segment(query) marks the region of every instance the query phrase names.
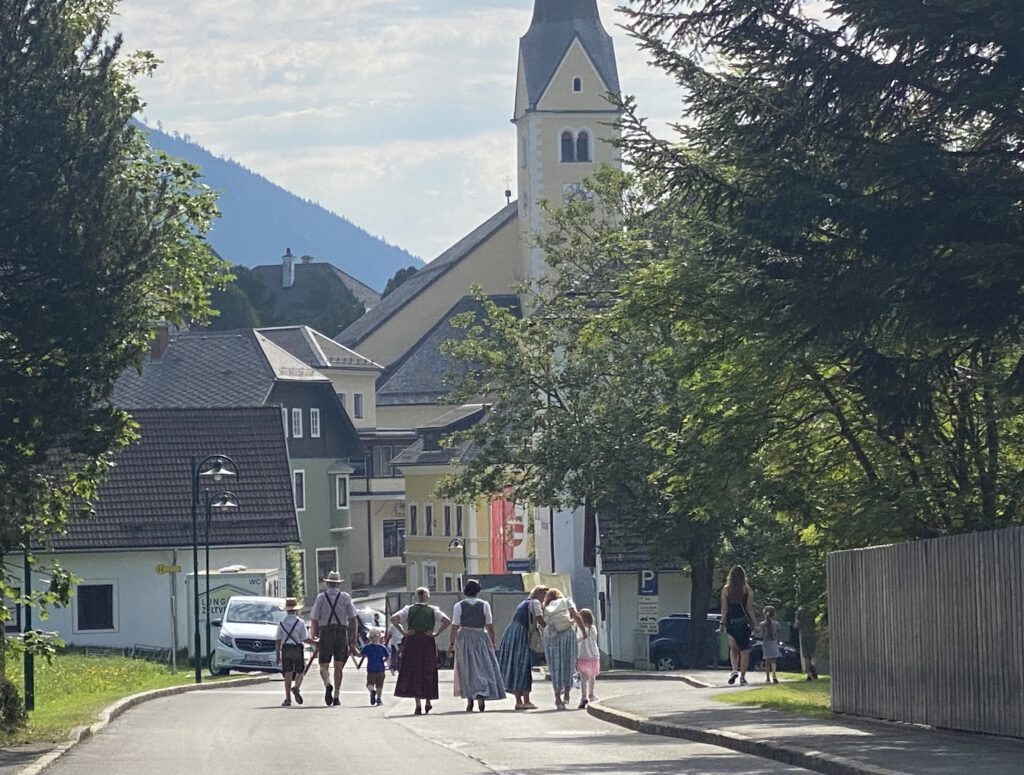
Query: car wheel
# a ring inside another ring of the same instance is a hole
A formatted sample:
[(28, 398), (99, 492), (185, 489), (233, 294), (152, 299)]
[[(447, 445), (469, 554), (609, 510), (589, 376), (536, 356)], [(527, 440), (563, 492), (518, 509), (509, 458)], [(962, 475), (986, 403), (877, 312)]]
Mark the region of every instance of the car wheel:
[(659, 671), (669, 671), (679, 669), (681, 666), (676, 656), (669, 652), (660, 652), (655, 655), (654, 662), (655, 669)]
[(209, 657), (208, 664), (209, 673), (213, 676), (227, 676), (230, 671), (225, 668), (221, 668), (217, 665), (216, 656), (216, 652), (212, 652)]

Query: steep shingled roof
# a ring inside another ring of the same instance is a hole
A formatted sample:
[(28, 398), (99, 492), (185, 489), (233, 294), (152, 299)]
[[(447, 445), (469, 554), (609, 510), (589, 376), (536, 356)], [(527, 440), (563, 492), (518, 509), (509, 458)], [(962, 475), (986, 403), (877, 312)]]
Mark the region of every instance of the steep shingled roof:
[(383, 371), (384, 367), (308, 326), (282, 326), (280, 327), (260, 328), (256, 331), (270, 340), (296, 358), (316, 369), (327, 368), (369, 370)]
[[(397, 361), (377, 383), (377, 406), (421, 404), (436, 404), (452, 389), (448, 378), (460, 376), (470, 368), (468, 364), (457, 360), (442, 352), (442, 346), (449, 341), (461, 341), (467, 334), (466, 329), (452, 326), (452, 318), (462, 313), (473, 312), (479, 320), (483, 314), (483, 307), (474, 297), (466, 296), (461, 299)], [(510, 308), (518, 315), (519, 299), (514, 295), (496, 295), (487, 298), (499, 305)]]
[[(108, 481), (101, 486), (93, 517), (77, 517), (70, 522), (67, 534), (52, 542), (56, 551), (182, 547), (191, 545), (191, 458), (199, 461), (212, 454), (225, 454), (236, 463), (239, 475), (210, 487), (213, 493), (228, 490), (237, 496), (239, 508), (229, 511), (211, 511), (211, 546), (247, 545), (278, 546), (299, 542), (289, 462), (279, 408), (270, 406), (208, 409), (142, 409), (131, 412), (139, 427), (140, 438), (116, 456)], [(204, 531), (205, 509), (201, 502), (199, 508), (200, 531)]]
[(264, 403), (277, 380), (330, 383), (328, 379), (269, 340), (251, 329), (221, 332), (201, 331), (180, 334), (173, 338), (162, 357), (145, 359), (142, 374), (133, 368), (126, 371), (115, 384), (113, 404), (122, 408), (259, 406)]
[(518, 204), (514, 201), (507, 205), (465, 237), (415, 273), (371, 309), (336, 336), (336, 340), (347, 347), (355, 348), (420, 293), (430, 286), (517, 215)]
[(574, 39), (579, 39), (609, 91), (618, 94), (620, 88), (613, 42), (601, 23), (596, 0), (536, 0), (531, 26), (520, 40), (520, 56), (525, 72), (527, 97), (530, 108), (536, 108)]

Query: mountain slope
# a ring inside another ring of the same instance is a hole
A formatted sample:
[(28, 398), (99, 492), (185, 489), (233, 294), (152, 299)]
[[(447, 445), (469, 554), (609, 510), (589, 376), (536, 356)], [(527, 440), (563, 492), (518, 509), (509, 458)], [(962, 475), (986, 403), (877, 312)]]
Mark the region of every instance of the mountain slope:
[(311, 255), (320, 261), (328, 262), (379, 291), (399, 269), (410, 266), (421, 267), (423, 262), (404, 250), (370, 234), (344, 218), (331, 212), (317, 204), (300, 198), (232, 160), (217, 157), (187, 137), (174, 136), (150, 127), (144, 127), (154, 147), (202, 168), (205, 183), (220, 193), (219, 204), (222, 214), (207, 238), (219, 255), (233, 263), (249, 267), (277, 263), (287, 247), (297, 256)]

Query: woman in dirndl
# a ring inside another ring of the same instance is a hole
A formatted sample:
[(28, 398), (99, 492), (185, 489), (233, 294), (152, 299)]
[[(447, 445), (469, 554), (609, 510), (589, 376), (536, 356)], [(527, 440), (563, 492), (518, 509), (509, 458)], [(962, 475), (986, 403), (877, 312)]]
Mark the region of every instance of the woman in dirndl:
[(557, 710), (565, 710), (569, 702), (574, 674), (576, 670), (577, 654), (576, 634), (572, 625), (584, 630), (585, 626), (572, 600), (565, 597), (559, 588), (551, 588), (545, 595), (543, 607), (545, 623), (544, 634), (545, 655), (555, 697), (555, 705)]
[(506, 694), (500, 668), (496, 656), (496, 648), (492, 614), (489, 603), (477, 597), (482, 587), (476, 579), (466, 581), (463, 591), (465, 598), (454, 605), (449, 652), (454, 654), (454, 670), (453, 679), (455, 695), (467, 699), (467, 711), (471, 713), (475, 701), (480, 711), (485, 711), (485, 700), (505, 699)]
[(403, 636), (399, 671), (394, 694), (398, 697), (413, 698), (415, 702), (415, 715), (421, 715), (424, 711), (421, 701), (425, 701), (425, 710), (428, 714), (432, 708), (431, 700), (439, 698), (438, 685), (438, 665), (436, 639), (452, 622), (438, 607), (427, 604), (431, 593), (426, 587), (416, 589), (414, 603), (403, 608), (391, 618), (391, 622), (400, 628)]
[(541, 601), (548, 590), (547, 586), (539, 585), (531, 590), (530, 595), (517, 606), (510, 623), (503, 633), (499, 654), (499, 662), (506, 691), (513, 692), (516, 701), (515, 710), (534, 709), (538, 707), (531, 702), (533, 650), (530, 645), (531, 636), (535, 631), (541, 647), (543, 643), (540, 628), (544, 626), (541, 605)]

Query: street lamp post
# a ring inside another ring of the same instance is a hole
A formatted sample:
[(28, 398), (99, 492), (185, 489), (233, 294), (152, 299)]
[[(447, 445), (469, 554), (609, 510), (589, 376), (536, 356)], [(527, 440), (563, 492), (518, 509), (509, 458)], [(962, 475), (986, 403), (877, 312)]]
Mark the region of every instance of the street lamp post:
[(194, 638), (194, 678), (196, 685), (202, 682), (200, 614), (198, 571), (198, 508), (200, 479), (211, 480), (218, 482), (223, 478), (237, 476), (237, 467), (232, 459), (224, 455), (209, 455), (197, 463), (195, 455), (191, 459), (191, 507), (192, 529), (193, 590)]
[(449, 541), (448, 548), (449, 553), (454, 549), (461, 548), (463, 569), (462, 580), (463, 586), (468, 575), (467, 548), (466, 541), (461, 538), (454, 538)]
[(208, 489), (204, 491), (205, 507), (205, 593), (206, 605), (205, 628), (207, 657), (209, 656), (211, 645), (211, 612), (209, 575), (210, 571), (210, 538), (211, 516), (213, 508), (219, 511), (233, 510), (238, 507), (238, 500), (234, 493), (227, 491), (219, 492), (212, 496)]

